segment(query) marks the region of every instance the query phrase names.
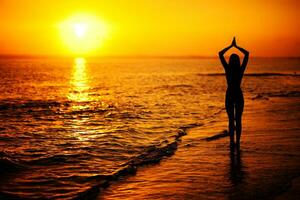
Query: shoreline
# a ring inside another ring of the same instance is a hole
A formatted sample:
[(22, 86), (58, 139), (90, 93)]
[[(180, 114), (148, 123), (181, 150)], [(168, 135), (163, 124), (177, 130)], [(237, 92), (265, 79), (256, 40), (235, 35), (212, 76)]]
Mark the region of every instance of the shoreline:
[[(176, 199), (224, 199), (226, 197), (232, 199), (250, 199), (286, 199), (288, 194), (292, 198), (295, 189), (289, 189), (288, 185), (292, 178), (299, 174), (297, 170), (297, 154), (287, 151), (281, 152), (281, 149), (275, 151), (266, 149), (265, 148), (272, 145), (278, 146), (282, 140), (280, 135), (274, 134), (274, 132), (280, 134), (283, 123), (276, 124), (278, 120), (280, 121), (287, 117), (279, 113), (273, 113), (274, 105), (279, 111), (283, 110), (287, 103), (293, 104), (293, 98), (272, 98), (269, 100), (247, 100), (243, 121), (244, 125), (244, 135), (242, 135), (241, 152), (240, 156), (235, 153), (233, 157), (230, 156), (229, 145), (229, 140), (224, 131), (227, 127), (227, 118), (225, 110), (214, 120), (200, 127), (196, 127), (188, 130), (186, 136), (182, 138), (182, 142), (178, 144), (178, 149), (173, 156), (163, 159), (159, 164), (139, 168), (136, 175), (128, 177), (113, 184), (101, 193), (97, 199), (116, 199), (120, 198), (129, 199), (139, 198), (144, 199), (163, 199), (167, 198)], [(297, 127), (297, 118), (286, 122), (291, 130), (286, 132), (292, 135), (295, 134), (291, 124)], [(274, 142), (266, 144), (265, 142), (273, 138)], [(213, 140), (207, 140), (207, 138), (213, 138)], [(300, 180), (299, 176), (296, 181)], [(282, 186), (285, 185), (287, 190)], [(215, 137), (219, 135), (222, 137)]]

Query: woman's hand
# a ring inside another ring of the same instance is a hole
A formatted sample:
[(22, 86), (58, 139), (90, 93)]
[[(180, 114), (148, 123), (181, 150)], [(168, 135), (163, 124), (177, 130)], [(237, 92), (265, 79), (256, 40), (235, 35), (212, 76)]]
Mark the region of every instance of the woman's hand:
[(234, 36), (231, 46), (233, 47), (237, 47), (235, 38)]

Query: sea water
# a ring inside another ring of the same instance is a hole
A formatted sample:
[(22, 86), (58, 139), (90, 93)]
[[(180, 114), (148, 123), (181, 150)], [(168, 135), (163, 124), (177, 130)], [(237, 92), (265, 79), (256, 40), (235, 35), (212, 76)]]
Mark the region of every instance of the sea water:
[[(165, 155), (169, 155), (176, 150), (174, 144), (187, 128), (200, 126), (211, 120), (224, 109), (226, 82), (220, 62), (217, 58), (96, 58), (52, 59), (40, 58), (33, 59), (17, 58), (0, 58), (0, 162), (1, 166), (0, 197), (7, 198), (79, 198), (92, 189), (105, 186), (104, 181), (118, 178), (120, 173), (126, 173), (146, 162), (155, 162)], [(273, 96), (294, 97), (300, 94), (300, 58), (252, 58), (247, 68), (242, 85), (245, 99), (266, 98)]]

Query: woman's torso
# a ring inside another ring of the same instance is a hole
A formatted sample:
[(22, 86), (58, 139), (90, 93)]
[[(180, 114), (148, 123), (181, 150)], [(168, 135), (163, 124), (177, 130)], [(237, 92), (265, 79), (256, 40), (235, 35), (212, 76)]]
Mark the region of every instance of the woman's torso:
[(237, 100), (237, 101), (243, 98), (243, 94), (241, 89), (241, 85), (243, 74), (239, 71), (227, 70), (226, 73), (227, 89), (226, 93), (226, 97), (231, 99), (235, 101)]

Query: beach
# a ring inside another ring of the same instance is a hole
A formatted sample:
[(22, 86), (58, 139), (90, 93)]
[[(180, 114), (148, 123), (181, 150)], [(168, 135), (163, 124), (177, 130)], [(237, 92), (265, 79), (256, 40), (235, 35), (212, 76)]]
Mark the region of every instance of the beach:
[(211, 136), (222, 135), (223, 130), (227, 128), (227, 117), (225, 111), (218, 115), (209, 123), (200, 127), (190, 129), (182, 139), (175, 154), (162, 160), (159, 164), (146, 166), (139, 170), (135, 176), (126, 177), (122, 180), (111, 185), (98, 199), (216, 199), (273, 199), (279, 195), (278, 199), (297, 199), (297, 189), (298, 183), (294, 186), (292, 195), (289, 189), (293, 179), (299, 177), (300, 158), (299, 121), (299, 112), (300, 108), (299, 97), (287, 99), (283, 97), (275, 97), (268, 100), (264, 99), (250, 101), (246, 102), (243, 123), (244, 127), (243, 131), (240, 155), (236, 152), (232, 155), (229, 148), (229, 140), (228, 136), (218, 137)]
[(227, 115), (224, 107), (226, 82), (223, 69), (218, 58), (183, 58), (179, 57), (163, 58), (87, 58), (80, 57), (72, 59), (38, 58), (0, 58), (0, 199), (168, 199), (263, 199), (284, 198), (285, 191), (293, 191), (292, 180), (299, 176), (299, 162), (300, 147), (299, 135), (300, 87), (300, 58), (251, 58), (244, 76), (242, 86), (245, 102), (242, 139), (240, 153), (231, 153), (229, 149), (229, 139), (226, 133), (227, 127)]

